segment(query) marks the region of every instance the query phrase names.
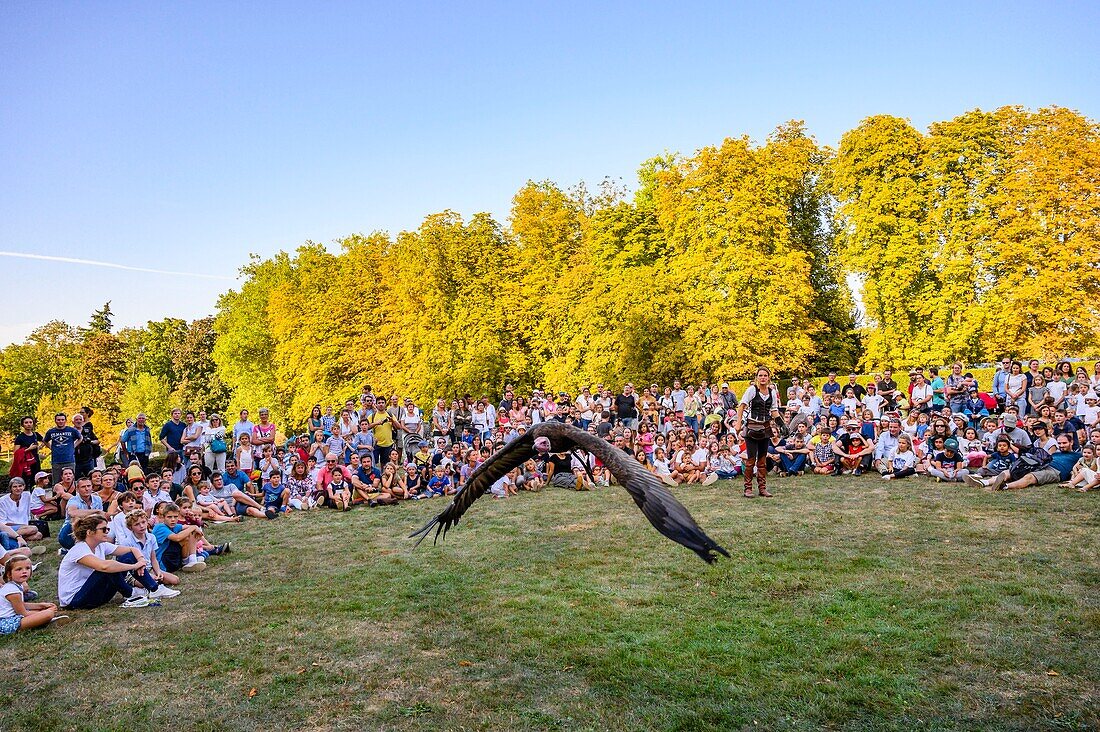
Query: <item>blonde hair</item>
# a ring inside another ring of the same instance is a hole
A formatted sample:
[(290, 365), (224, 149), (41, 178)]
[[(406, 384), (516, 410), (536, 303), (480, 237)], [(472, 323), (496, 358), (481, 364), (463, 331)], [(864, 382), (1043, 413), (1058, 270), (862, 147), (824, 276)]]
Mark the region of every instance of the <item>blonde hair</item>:
[(148, 519), (148, 516), (143, 509), (135, 509), (125, 513), (125, 521), (127, 528), (131, 528), (138, 522), (142, 520)]

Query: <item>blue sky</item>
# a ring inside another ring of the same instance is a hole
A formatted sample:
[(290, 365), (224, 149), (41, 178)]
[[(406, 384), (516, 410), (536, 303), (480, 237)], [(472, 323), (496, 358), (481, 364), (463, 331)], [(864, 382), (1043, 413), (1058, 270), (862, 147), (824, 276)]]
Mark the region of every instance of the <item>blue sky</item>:
[(55, 317), (82, 324), (94, 308), (111, 299), (119, 326), (170, 316), (191, 318), (209, 314), (251, 251), (266, 256), (309, 239), (326, 243), (350, 233), (415, 228), (426, 214), (446, 209), (506, 217), (512, 195), (527, 179), (595, 183), (607, 176), (631, 182), (640, 161), (666, 150), (686, 152), (744, 133), (759, 141), (786, 119), (803, 119), (819, 140), (830, 145), (868, 114), (908, 116), (919, 128), (976, 107), (1064, 105), (1100, 119), (1100, 3), (927, 2), (901, 8), (892, 3), (751, 3), (392, 3), (3, 3), (0, 7), (0, 251), (99, 261), (169, 272), (206, 274), (207, 278), (0, 256), (11, 286), (0, 289), (0, 344), (20, 339), (32, 328)]

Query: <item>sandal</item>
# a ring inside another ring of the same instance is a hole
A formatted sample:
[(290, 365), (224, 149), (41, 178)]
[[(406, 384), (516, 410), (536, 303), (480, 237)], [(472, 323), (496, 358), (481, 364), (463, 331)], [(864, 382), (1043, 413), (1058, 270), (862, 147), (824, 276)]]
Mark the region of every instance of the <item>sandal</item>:
[(754, 498), (755, 496), (752, 489), (750, 488), (745, 488), (744, 490), (743, 497), (748, 498)]

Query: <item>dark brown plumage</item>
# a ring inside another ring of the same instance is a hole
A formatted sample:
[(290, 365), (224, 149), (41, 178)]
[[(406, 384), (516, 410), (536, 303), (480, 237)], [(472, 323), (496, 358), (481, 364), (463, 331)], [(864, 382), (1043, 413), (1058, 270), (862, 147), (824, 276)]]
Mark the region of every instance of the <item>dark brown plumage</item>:
[(534, 439), (547, 436), (551, 443), (551, 452), (566, 452), (579, 449), (595, 454), (628, 492), (651, 524), (664, 536), (694, 551), (706, 562), (712, 563), (717, 560), (716, 552), (728, 557), (729, 553), (704, 533), (688, 511), (653, 474), (644, 469), (630, 456), (601, 439), (574, 426), (556, 422), (544, 422), (534, 427), (523, 436), (511, 442), (475, 470), (465, 486), (442, 512), (409, 537), (418, 537), (417, 546), (435, 528), (434, 541), (446, 535), (475, 501), (490, 489), (493, 483), (535, 455)]

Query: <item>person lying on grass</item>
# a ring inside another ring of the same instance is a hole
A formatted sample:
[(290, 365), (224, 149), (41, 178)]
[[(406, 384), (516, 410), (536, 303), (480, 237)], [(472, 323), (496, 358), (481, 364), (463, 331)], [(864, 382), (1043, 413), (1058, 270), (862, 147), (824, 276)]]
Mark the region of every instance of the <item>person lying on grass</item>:
[(1082, 453), (1072, 449), (1072, 438), (1065, 433), (1058, 437), (1058, 450), (1050, 456), (1050, 463), (1039, 467), (1017, 478), (1013, 476), (1012, 470), (1006, 470), (992, 478), (980, 479), (970, 479), (970, 483), (976, 483), (987, 490), (1019, 490), (1030, 486), (1052, 484), (1069, 479), (1073, 466), (1080, 460)]
[(0, 635), (9, 635), (21, 630), (26, 630), (49, 625), (63, 625), (70, 621), (69, 616), (57, 614), (57, 605), (47, 602), (24, 602), (24, 588), (29, 582), (32, 572), (31, 560), (23, 556), (13, 556), (5, 562), (3, 568), (3, 583), (0, 587)]

